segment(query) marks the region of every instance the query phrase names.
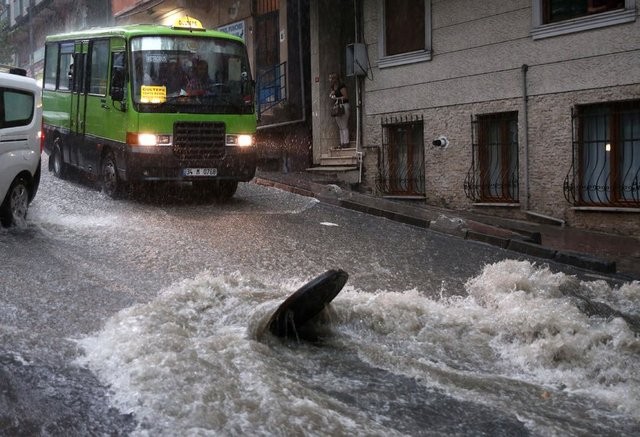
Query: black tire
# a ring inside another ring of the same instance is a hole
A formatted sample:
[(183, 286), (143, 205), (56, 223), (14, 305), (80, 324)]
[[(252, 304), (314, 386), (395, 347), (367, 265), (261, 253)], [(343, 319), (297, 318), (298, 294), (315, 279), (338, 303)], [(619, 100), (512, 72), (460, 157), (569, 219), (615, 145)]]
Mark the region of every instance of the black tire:
[(234, 195), (238, 187), (238, 181), (220, 181), (217, 194), (217, 200), (221, 202), (225, 202), (230, 200)]
[(29, 185), (27, 181), (23, 176), (18, 176), (12, 183), (0, 207), (0, 222), (3, 226), (8, 227), (16, 223), (17, 220), (26, 219), (30, 195)]
[(192, 184), (194, 189), (208, 197), (212, 198), (218, 202), (225, 202), (230, 200), (236, 192), (238, 185), (238, 181), (222, 180), (218, 181), (194, 181)]
[(64, 162), (64, 158), (62, 152), (62, 145), (60, 137), (57, 137), (54, 141), (53, 152), (51, 158), (52, 162), (50, 166), (50, 169), (57, 178), (64, 179), (66, 178), (68, 171), (68, 165)]
[(120, 179), (114, 154), (110, 151), (107, 151), (104, 155), (101, 161), (100, 173), (101, 179), (101, 187), (103, 192), (110, 197), (114, 199), (119, 199), (124, 191), (124, 182)]

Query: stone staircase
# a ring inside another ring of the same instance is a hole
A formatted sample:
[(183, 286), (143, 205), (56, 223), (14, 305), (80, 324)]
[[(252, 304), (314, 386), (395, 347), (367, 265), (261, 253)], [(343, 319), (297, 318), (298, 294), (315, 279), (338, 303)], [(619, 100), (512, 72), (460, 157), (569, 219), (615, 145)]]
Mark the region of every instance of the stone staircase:
[(359, 164), (357, 150), (355, 146), (355, 142), (352, 142), (349, 148), (337, 149), (331, 149), (326, 153), (322, 154), (320, 160), (320, 165), (315, 167), (307, 168), (307, 171), (324, 179), (329, 180), (348, 182), (352, 183), (358, 181), (358, 176)]
[(321, 154), (320, 167), (358, 167), (358, 159), (355, 141), (351, 141), (348, 148), (335, 148), (329, 149), (328, 153)]

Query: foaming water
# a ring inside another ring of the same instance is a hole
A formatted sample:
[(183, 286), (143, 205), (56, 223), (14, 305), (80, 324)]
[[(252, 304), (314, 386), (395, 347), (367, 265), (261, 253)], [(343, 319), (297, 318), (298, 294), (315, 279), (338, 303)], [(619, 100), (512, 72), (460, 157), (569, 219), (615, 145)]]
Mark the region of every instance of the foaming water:
[[(640, 314), (640, 283), (634, 282), (612, 290), (605, 282), (582, 283), (571, 277), (525, 262), (505, 261), (485, 267), (481, 275), (469, 280), (458, 298), (429, 298), (430, 290), (369, 292), (347, 285), (318, 324), (326, 338), (320, 345), (282, 341), (265, 333), (265, 322), (282, 300), (305, 281), (297, 278), (282, 284), (240, 275), (216, 276), (205, 273), (165, 289), (153, 302), (125, 309), (110, 319), (99, 334), (79, 341), (87, 354), (81, 360), (112, 388), (113, 402), (121, 411), (135, 413), (141, 435), (272, 434), (372, 435), (423, 434), (428, 423), (430, 434), (453, 435), (475, 434), (499, 435), (496, 429), (482, 433), (477, 426), (491, 413), (515, 433), (519, 422), (530, 432), (538, 435), (633, 432), (640, 428), (640, 340), (627, 322)], [(584, 313), (583, 301), (605, 299), (614, 311), (604, 316)]]

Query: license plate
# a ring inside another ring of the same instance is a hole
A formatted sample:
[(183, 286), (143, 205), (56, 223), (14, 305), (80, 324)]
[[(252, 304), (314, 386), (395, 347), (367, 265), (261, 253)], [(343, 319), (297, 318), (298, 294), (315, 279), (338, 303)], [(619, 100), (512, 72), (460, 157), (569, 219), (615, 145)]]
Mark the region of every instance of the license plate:
[(217, 176), (217, 168), (183, 168), (182, 171), (182, 175), (191, 177), (206, 176)]

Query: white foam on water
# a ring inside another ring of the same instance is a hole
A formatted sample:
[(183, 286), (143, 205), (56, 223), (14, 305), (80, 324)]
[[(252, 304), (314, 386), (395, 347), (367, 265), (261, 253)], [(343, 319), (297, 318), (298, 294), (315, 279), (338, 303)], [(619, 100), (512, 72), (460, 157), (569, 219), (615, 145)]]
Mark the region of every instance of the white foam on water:
[[(639, 314), (640, 283), (634, 282), (615, 289), (604, 283), (580, 283), (574, 278), (527, 262), (505, 261), (486, 266), (480, 275), (467, 281), (465, 298), (429, 298), (426, 290), (368, 292), (347, 285), (328, 311), (334, 333), (324, 350), (331, 354), (331, 345), (352, 350), (372, 366), (414, 378), (421, 384), (439, 389), (457, 398), (486, 404), (516, 416), (539, 434), (577, 433), (596, 428), (602, 419), (640, 421), (640, 340), (619, 317), (587, 316), (576, 307), (576, 300), (562, 291), (567, 287), (578, 287), (579, 291), (620, 305), (614, 308), (629, 314)], [(390, 435), (398, 432), (372, 419), (377, 412), (365, 412), (317, 389), (303, 377), (314, 364), (314, 346), (300, 345), (293, 351), (262, 336), (268, 317), (283, 299), (305, 281), (299, 279), (260, 281), (238, 274), (216, 276), (206, 272), (193, 279), (170, 286), (151, 302), (129, 308), (113, 316), (98, 334), (78, 341), (87, 353), (80, 362), (93, 370), (113, 391), (113, 402), (121, 411), (134, 413), (140, 424), (138, 434), (335, 434)], [(327, 389), (354, 386), (365, 383), (329, 374), (316, 375)]]
[(320, 225), (332, 227), (338, 227), (339, 225), (335, 223), (331, 222), (320, 222)]
[[(358, 343), (361, 357), (372, 364), (413, 377), (463, 399), (486, 403), (517, 414), (534, 429), (545, 434), (567, 432), (567, 423), (548, 423), (545, 416), (553, 416), (558, 409), (575, 418), (575, 431), (579, 433), (580, 421), (622, 416), (637, 422), (640, 417), (640, 339), (620, 317), (588, 316), (577, 308), (575, 299), (563, 292), (563, 288), (578, 286), (580, 293), (620, 304), (616, 309), (636, 315), (640, 312), (640, 283), (632, 282), (614, 290), (604, 282), (581, 283), (574, 278), (527, 262), (509, 260), (486, 266), (481, 275), (469, 280), (466, 285), (467, 297), (433, 300), (420, 291), (364, 293), (343, 293), (340, 307), (335, 305), (337, 323), (345, 336)], [(595, 411), (580, 411), (592, 403)]]
[(361, 427), (366, 418), (359, 412), (317, 393), (302, 383), (270, 346), (256, 340), (269, 316), (282, 299), (273, 299), (274, 286), (236, 275), (216, 277), (206, 274), (169, 288), (152, 302), (126, 309), (114, 316), (96, 336), (79, 340), (86, 353), (80, 362), (89, 366), (112, 388), (114, 404), (122, 411), (134, 413), (141, 424), (138, 432), (152, 435), (206, 433), (221, 434), (274, 434), (341, 433), (363, 429), (372, 434), (383, 435), (385, 430), (377, 424)]

